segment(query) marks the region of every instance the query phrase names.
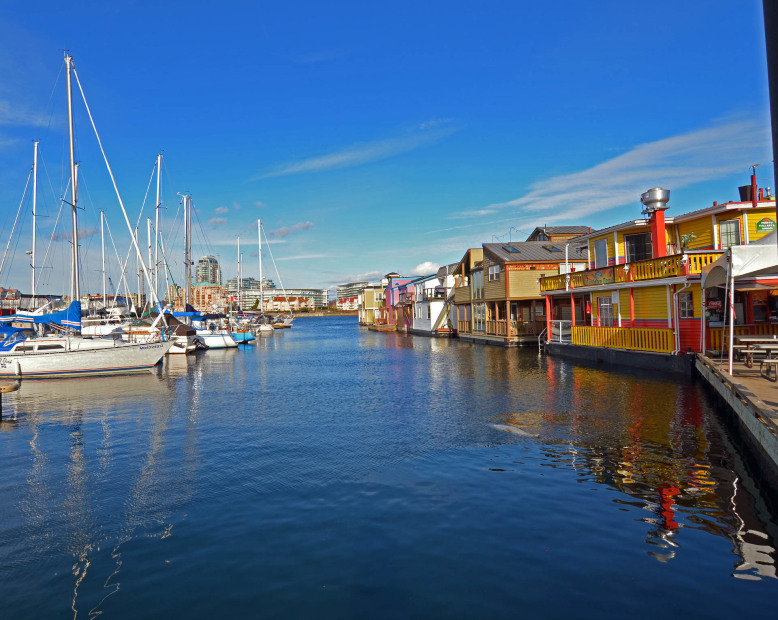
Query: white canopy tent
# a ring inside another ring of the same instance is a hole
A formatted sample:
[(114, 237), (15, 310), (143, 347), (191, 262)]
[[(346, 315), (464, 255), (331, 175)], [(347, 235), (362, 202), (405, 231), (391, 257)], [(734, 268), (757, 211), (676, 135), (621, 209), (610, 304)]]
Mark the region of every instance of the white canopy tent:
[(703, 312), (702, 316), (703, 352), (704, 350), (705, 324), (705, 289), (724, 286), (729, 308), (727, 314), (729, 321), (729, 373), (732, 374), (734, 330), (734, 290), (766, 288), (756, 279), (769, 277), (778, 279), (778, 229), (752, 244), (729, 247), (725, 254), (709, 265), (703, 268), (701, 278)]

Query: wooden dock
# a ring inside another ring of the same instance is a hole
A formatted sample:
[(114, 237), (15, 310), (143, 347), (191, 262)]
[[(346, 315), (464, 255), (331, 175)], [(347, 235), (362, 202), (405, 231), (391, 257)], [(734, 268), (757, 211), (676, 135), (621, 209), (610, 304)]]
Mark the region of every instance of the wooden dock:
[(728, 363), (726, 359), (713, 358), (698, 354), (695, 365), (702, 378), (707, 382), (726, 403), (734, 415), (734, 419), (759, 462), (765, 465), (765, 475), (774, 489), (778, 489), (778, 384), (761, 375), (759, 360), (750, 368), (742, 362), (734, 362), (731, 375), (728, 371)]

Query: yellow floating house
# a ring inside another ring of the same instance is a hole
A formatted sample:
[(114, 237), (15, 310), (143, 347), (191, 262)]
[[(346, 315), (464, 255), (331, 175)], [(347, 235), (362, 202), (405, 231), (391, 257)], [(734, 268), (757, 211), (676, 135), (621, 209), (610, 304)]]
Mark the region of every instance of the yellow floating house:
[[(574, 240), (588, 249), (588, 269), (540, 279), (540, 291), (545, 296), (547, 341), (590, 347), (674, 355), (722, 349), (726, 303), (724, 289), (718, 286), (702, 291), (700, 274), (731, 247), (753, 244), (776, 229), (775, 197), (757, 187), (752, 175), (752, 184), (740, 188), (740, 199), (673, 216), (667, 214), (670, 191), (659, 188), (649, 190), (641, 196), (644, 217), (582, 235)], [(778, 286), (773, 286), (774, 280), (764, 278), (741, 282), (735, 286), (734, 311), (737, 333), (778, 334)]]

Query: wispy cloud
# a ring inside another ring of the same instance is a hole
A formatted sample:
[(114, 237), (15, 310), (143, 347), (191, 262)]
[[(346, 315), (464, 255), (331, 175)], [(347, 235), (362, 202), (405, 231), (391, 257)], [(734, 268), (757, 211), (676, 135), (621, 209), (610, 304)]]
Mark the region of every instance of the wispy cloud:
[(741, 169), (745, 172), (747, 165), (760, 156), (769, 148), (770, 132), (761, 120), (751, 119), (730, 121), (711, 127), (639, 145), (624, 153), (588, 169), (536, 181), (530, 185), (526, 193), (512, 200), (488, 205), (481, 210), (492, 213), (506, 209), (519, 209), (526, 213), (544, 212), (545, 222), (568, 220), (639, 201), (640, 194), (650, 187), (662, 186), (675, 189), (719, 178)]
[(351, 282), (360, 282), (364, 281), (373, 282), (378, 282), (390, 271), (379, 271), (375, 270), (366, 272), (346, 274), (339, 274), (337, 279), (332, 279), (327, 281), (326, 284), (331, 286)]
[(283, 238), (294, 232), (312, 228), (313, 224), (309, 221), (304, 222), (299, 222), (290, 227), (283, 227), (273, 230), (268, 231), (267, 234), (268, 238)]
[(233, 202), (232, 206), (234, 210), (240, 210), (241, 206), (238, 202)]
[(266, 203), (265, 203), (261, 201), (255, 201), (254, 204), (256, 207), (261, 208), (267, 206)]
[(408, 275), (415, 276), (424, 276), (436, 273), (439, 268), (439, 264), (430, 261), (426, 261), (421, 263), (412, 269), (408, 273)]
[[(79, 229), (78, 233), (79, 247), (85, 239), (93, 236), (99, 232), (99, 228), (96, 227), (88, 229)], [(52, 237), (52, 241), (65, 241), (72, 242), (72, 231), (63, 231), (65, 232), (55, 233)]]
[(0, 100), (0, 125), (7, 126), (41, 126), (45, 124), (43, 118), (29, 111), (18, 105), (12, 103), (7, 100)]
[(212, 226), (219, 226), (227, 223), (228, 219), (219, 217), (215, 217), (208, 220), (208, 224)]
[(460, 127), (453, 126), (451, 120), (429, 121), (419, 124), (404, 136), (354, 144), (325, 155), (305, 159), (300, 161), (283, 164), (274, 170), (251, 178), (250, 181), (283, 176), (353, 167), (407, 153), (440, 140), (456, 132)]
[(300, 255), (285, 257), (278, 258), (276, 262), (297, 260), (318, 259), (325, 258), (330, 258), (333, 256), (326, 254), (307, 254), (303, 255)]
[(229, 212), (229, 208), (225, 206), (220, 206), (215, 209), (215, 212), (218, 214), (224, 214)]

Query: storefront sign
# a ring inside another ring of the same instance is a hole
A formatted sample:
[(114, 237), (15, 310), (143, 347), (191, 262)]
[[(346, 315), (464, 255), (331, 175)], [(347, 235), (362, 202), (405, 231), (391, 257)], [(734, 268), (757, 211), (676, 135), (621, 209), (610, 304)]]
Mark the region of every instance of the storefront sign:
[(715, 310), (719, 310), (722, 308), (722, 304), (721, 300), (717, 299), (710, 299), (706, 300), (706, 306), (708, 309)]
[(768, 217), (765, 217), (757, 222), (756, 227), (757, 232), (770, 232), (776, 229), (776, 222)]
[(615, 281), (614, 270), (613, 266), (606, 268), (600, 269), (593, 271), (587, 271), (583, 272), (585, 286), (593, 286), (612, 283)]

